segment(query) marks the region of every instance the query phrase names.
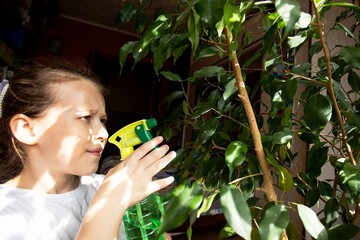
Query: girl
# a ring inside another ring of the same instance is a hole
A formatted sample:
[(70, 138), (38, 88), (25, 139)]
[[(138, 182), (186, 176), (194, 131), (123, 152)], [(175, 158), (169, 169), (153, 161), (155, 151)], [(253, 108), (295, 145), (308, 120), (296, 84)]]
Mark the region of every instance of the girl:
[(9, 83), (5, 80), (1, 83), (0, 110), (0, 225), (1, 239), (117, 239), (123, 215), (127, 208), (154, 192), (173, 183), (173, 177), (152, 181), (152, 177), (169, 163), (175, 156), (175, 152), (169, 150), (168, 145), (163, 145), (156, 149), (151, 150), (162, 142), (162, 137), (157, 137), (141, 146), (120, 164), (109, 171), (105, 177), (94, 174), (98, 167), (100, 157), (108, 138), (108, 134), (105, 128), (106, 117), (104, 97), (104, 89), (87, 70), (68, 64), (48, 66), (36, 64), (23, 68)]

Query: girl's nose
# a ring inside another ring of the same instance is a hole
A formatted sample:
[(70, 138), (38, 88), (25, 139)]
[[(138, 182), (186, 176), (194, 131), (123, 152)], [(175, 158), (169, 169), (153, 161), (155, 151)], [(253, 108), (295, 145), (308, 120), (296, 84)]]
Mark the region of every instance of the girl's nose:
[(106, 128), (102, 123), (101, 126), (99, 126), (97, 133), (97, 138), (101, 140), (102, 141), (107, 141), (109, 135), (107, 130), (106, 129)]

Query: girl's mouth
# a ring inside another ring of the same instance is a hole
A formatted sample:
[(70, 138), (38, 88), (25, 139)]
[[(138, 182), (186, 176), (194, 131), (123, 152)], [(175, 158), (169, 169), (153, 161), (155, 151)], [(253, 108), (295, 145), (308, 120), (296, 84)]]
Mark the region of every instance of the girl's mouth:
[(94, 150), (89, 150), (88, 152), (93, 155), (99, 157), (101, 156), (103, 150), (101, 149), (98, 149)]

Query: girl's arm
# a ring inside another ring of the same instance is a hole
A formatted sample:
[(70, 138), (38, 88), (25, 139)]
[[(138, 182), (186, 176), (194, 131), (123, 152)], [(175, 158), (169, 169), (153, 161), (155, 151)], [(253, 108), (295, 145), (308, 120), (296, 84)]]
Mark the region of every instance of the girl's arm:
[(175, 158), (176, 153), (172, 151), (168, 153), (169, 148), (166, 144), (154, 150), (155, 146), (159, 145), (163, 141), (163, 137), (156, 137), (145, 143), (137, 149), (127, 158), (107, 173), (101, 186), (91, 202), (78, 232), (77, 239), (117, 239), (119, 228), (124, 214), (127, 208), (137, 203), (152, 193), (157, 191), (169, 185), (174, 181), (173, 177), (164, 178), (153, 182), (152, 177), (162, 169)]

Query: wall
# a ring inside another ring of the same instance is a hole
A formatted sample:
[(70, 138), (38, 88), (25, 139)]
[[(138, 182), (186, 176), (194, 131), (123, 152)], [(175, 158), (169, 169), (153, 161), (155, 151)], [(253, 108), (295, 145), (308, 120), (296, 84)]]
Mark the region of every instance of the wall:
[(86, 60), (89, 60), (91, 52), (96, 51), (117, 58), (118, 53), (120, 48), (125, 42), (135, 40), (135, 38), (118, 32), (103, 28), (68, 19), (60, 16), (56, 16), (48, 23), (40, 42), (38, 49), (34, 54), (35, 57), (49, 57), (54, 56), (47, 52), (50, 41), (54, 39), (62, 41), (62, 50), (59, 56), (66, 58), (82, 58)]

